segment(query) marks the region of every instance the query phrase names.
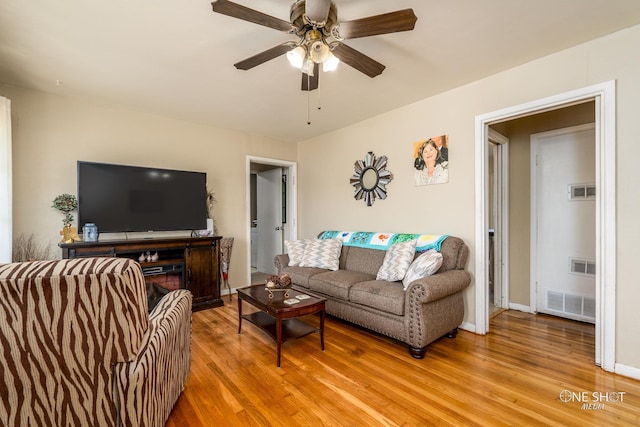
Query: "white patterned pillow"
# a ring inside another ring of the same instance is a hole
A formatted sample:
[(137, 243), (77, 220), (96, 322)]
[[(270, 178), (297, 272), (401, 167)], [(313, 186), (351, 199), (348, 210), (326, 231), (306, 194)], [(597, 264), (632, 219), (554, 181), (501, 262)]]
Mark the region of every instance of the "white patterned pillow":
[(285, 246), (287, 255), (288, 253), (289, 259), (288, 266), (298, 266), (303, 258), (305, 248), (307, 244), (307, 240), (297, 240), (293, 241), (285, 240)]
[(379, 269), (377, 275), (376, 280), (398, 281), (403, 279), (414, 257), (416, 242), (415, 240), (410, 240), (405, 242), (393, 244), (386, 252), (384, 260), (382, 265)]
[(339, 259), (342, 246), (342, 239), (310, 239), (307, 242), (302, 259), (300, 262), (299, 266), (304, 267), (313, 267), (331, 270), (335, 271), (339, 269)]
[(443, 262), (442, 254), (433, 249), (431, 249), (423, 253), (413, 261), (409, 267), (403, 280), (403, 284), (405, 291), (412, 281), (429, 276), (437, 272), (441, 266)]

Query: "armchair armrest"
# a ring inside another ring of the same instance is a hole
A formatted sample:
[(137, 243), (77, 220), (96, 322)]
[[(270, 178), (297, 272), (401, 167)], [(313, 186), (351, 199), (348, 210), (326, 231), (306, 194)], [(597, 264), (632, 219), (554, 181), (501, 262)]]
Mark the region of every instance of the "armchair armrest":
[(281, 273), (283, 268), (287, 266), (288, 266), (289, 260), (288, 254), (280, 254), (275, 256), (274, 260), (274, 264), (276, 268), (277, 273), (279, 274)]
[(419, 289), (424, 289), (424, 292), (418, 292), (418, 296), (416, 302), (421, 303), (428, 303), (433, 302), (463, 290), (470, 284), (471, 280), (470, 274), (464, 270), (450, 270), (436, 274), (413, 281), (407, 289), (407, 297), (411, 293)]
[(119, 363), (114, 366), (114, 372), (117, 377), (114, 396), (119, 408), (120, 425), (164, 425), (178, 397), (183, 390), (189, 373), (191, 360), (191, 330), (192, 294), (187, 290), (182, 289), (170, 292), (162, 298), (149, 315), (149, 325), (135, 360), (125, 363)]

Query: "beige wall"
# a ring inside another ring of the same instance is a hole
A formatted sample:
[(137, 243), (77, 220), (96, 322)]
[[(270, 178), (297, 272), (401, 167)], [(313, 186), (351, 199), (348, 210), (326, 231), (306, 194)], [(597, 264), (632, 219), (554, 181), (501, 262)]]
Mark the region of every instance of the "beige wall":
[[(640, 25), (541, 59), (299, 144), (295, 147), (256, 136), (139, 113), (125, 111), (39, 93), (0, 86), (0, 94), (12, 99), (14, 135), (14, 232), (35, 231), (43, 238), (57, 239), (62, 217), (50, 207), (52, 199), (60, 192), (75, 192), (75, 163), (77, 159), (171, 167), (206, 171), (219, 200), (216, 212), (222, 234), (241, 237), (234, 251), (231, 275), (244, 273), (248, 267), (245, 215), (245, 158), (247, 154), (298, 161), (299, 237), (310, 237), (325, 229), (343, 229), (443, 233), (459, 236), (467, 242), (471, 250), (468, 269), (475, 276), (475, 218), (474, 119), (478, 115), (610, 80), (617, 80), (617, 296), (617, 362), (640, 369), (640, 310), (636, 310), (640, 295), (635, 266), (635, 249), (640, 238), (640, 202), (636, 188), (640, 173), (636, 163), (640, 155), (640, 119), (640, 56), (636, 53), (640, 40)], [(449, 184), (418, 187), (413, 186), (412, 142), (440, 134), (449, 134), (450, 180)], [(394, 174), (387, 199), (368, 207), (361, 201), (355, 201), (349, 181), (355, 160), (362, 159), (368, 151), (389, 157), (388, 169)], [(475, 316), (474, 283), (465, 293), (465, 322), (473, 324)]]
[[(640, 25), (535, 61), (459, 88), (446, 92), (337, 131), (299, 144), (299, 191), (301, 195), (299, 236), (312, 237), (320, 230), (337, 228), (388, 231), (448, 233), (463, 238), (469, 245), (471, 252), (468, 268), (474, 275), (475, 237), (474, 200), (475, 196), (474, 139), (475, 116), (611, 80), (617, 81), (617, 332), (617, 362), (632, 367), (640, 368), (640, 336), (637, 332), (640, 316), (637, 306), (640, 296), (633, 254), (640, 238), (640, 231), (637, 219), (640, 215), (640, 199), (635, 188), (640, 179), (640, 171), (635, 164), (640, 155), (640, 120), (636, 119), (640, 111), (640, 56), (636, 51), (640, 41)], [(413, 141), (440, 134), (449, 134), (450, 184), (416, 187), (412, 183), (413, 174), (411, 148)], [(349, 179), (354, 161), (363, 157), (368, 150), (389, 157), (389, 170), (395, 175), (388, 187), (389, 197), (369, 207), (353, 199)], [(465, 322), (473, 324), (475, 317), (475, 288), (473, 284), (465, 292)]]
[(249, 268), (245, 255), (247, 251), (246, 196), (246, 155), (269, 157), (291, 161), (296, 161), (296, 145), (267, 139), (259, 136), (100, 105), (85, 101), (0, 85), (0, 94), (12, 100), (13, 152), (13, 203), (14, 236), (24, 233), (34, 233), (39, 241), (50, 242), (53, 256), (60, 257), (61, 253), (57, 246), (63, 215), (51, 207), (54, 197), (61, 193), (76, 194), (76, 161), (81, 160), (199, 171), (206, 172), (208, 186), (216, 193), (215, 217), (219, 234), (235, 237), (230, 268), (231, 286), (244, 286)]

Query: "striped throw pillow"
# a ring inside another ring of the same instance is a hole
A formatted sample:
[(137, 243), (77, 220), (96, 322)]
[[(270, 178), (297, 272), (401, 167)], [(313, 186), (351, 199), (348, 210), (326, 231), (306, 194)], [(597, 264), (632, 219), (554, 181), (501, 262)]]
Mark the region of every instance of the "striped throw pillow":
[(393, 244), (386, 252), (384, 260), (382, 265), (379, 269), (377, 275), (376, 280), (399, 281), (403, 279), (414, 257), (416, 242), (415, 240), (410, 240), (405, 242)]
[(342, 246), (342, 239), (309, 239), (305, 248), (303, 257), (299, 265), (302, 267), (312, 267), (326, 269), (335, 271), (339, 269), (339, 259)]
[(431, 249), (423, 253), (412, 262), (403, 280), (403, 284), (405, 291), (411, 283), (415, 280), (435, 274), (439, 269), (443, 262), (443, 255), (434, 249)]
[(297, 240), (293, 241), (285, 240), (285, 246), (286, 252), (289, 257), (289, 261), (288, 266), (298, 266), (303, 258), (305, 248), (307, 244), (307, 240)]

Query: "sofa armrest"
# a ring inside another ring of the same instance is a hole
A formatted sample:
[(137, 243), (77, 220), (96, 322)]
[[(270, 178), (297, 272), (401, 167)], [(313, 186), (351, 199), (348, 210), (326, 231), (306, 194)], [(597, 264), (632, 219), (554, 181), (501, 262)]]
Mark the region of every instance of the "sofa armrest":
[(283, 268), (289, 265), (289, 259), (288, 254), (280, 254), (275, 256), (274, 260), (274, 264), (276, 268), (277, 273), (279, 274), (281, 273)]
[(145, 425), (149, 426), (164, 425), (177, 399), (184, 388), (189, 373), (191, 360), (191, 332), (192, 294), (187, 290), (182, 289), (170, 292), (162, 298), (149, 315), (149, 327), (144, 336), (136, 359), (130, 362), (116, 364), (113, 369), (116, 376), (114, 398), (119, 409), (120, 425)]
[(450, 270), (436, 274), (413, 281), (407, 289), (407, 294), (411, 293), (415, 290), (419, 289), (425, 292), (419, 292), (418, 303), (428, 303), (436, 301), (450, 295), (454, 294), (463, 290), (470, 284), (471, 280), (470, 274), (464, 270)]

